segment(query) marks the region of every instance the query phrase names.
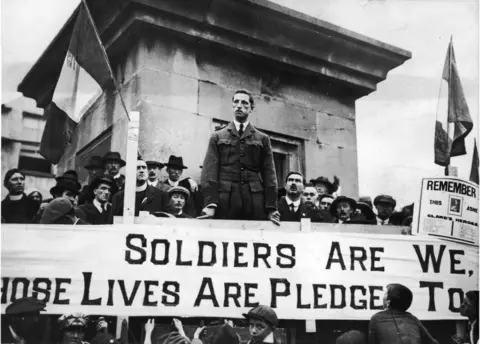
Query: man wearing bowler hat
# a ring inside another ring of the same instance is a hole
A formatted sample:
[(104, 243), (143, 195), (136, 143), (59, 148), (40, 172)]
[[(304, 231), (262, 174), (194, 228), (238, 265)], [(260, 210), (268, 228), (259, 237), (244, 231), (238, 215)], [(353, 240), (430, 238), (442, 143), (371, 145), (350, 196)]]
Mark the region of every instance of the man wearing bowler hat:
[(110, 214), (111, 210), (111, 192), (114, 182), (112, 177), (106, 175), (104, 176), (99, 176), (92, 181), (89, 186), (89, 190), (91, 190), (93, 199), (92, 203), (82, 205), (80, 207), (86, 215), (86, 220), (88, 223), (98, 225), (109, 224), (111, 218)]
[(377, 210), (377, 216), (376, 221), (377, 225), (391, 225), (390, 218), (394, 211), (396, 204), (396, 200), (392, 196), (388, 195), (380, 195), (374, 198), (374, 205)]
[(277, 223), (280, 219), (280, 214), (277, 210), (277, 181), (272, 149), (269, 137), (249, 123), (248, 117), (254, 111), (254, 99), (248, 90), (237, 90), (232, 97), (232, 110), (234, 118), (225, 128), (215, 131), (211, 135), (204, 160), (201, 176), (201, 183), (204, 194), (204, 206), (203, 213), (208, 216), (223, 219), (263, 220), (271, 219)]
[(159, 188), (160, 190), (162, 187), (162, 183), (160, 180), (160, 172), (163, 168), (165, 165), (162, 163), (157, 161), (149, 160), (151, 161), (146, 161), (148, 172), (148, 179), (147, 181), (148, 185)]
[(93, 200), (91, 191), (88, 187), (91, 182), (96, 178), (104, 175), (105, 171), (103, 162), (102, 161), (102, 157), (97, 155), (92, 155), (84, 168), (88, 171), (88, 175), (89, 173), (87, 184), (83, 186), (83, 187), (78, 198), (78, 204), (81, 205), (87, 203), (91, 203)]
[(102, 159), (104, 166), (105, 170), (105, 174), (109, 175), (114, 179), (115, 183), (112, 190), (112, 195), (124, 189), (125, 180), (125, 176), (122, 174), (120, 174), (120, 169), (126, 165), (126, 163), (121, 157), (120, 152), (112, 152), (110, 151), (105, 154)]
[(338, 196), (332, 203), (330, 210), (332, 216), (335, 217), (334, 223), (347, 224), (354, 224), (352, 223), (361, 224), (368, 224), (368, 222), (364, 215), (360, 214), (356, 214), (355, 211), (357, 204), (355, 200), (351, 198), (344, 196)]
[(40, 318), (40, 312), (45, 311), (46, 303), (34, 297), (25, 297), (18, 299), (6, 307), (5, 313), (6, 315), (6, 323), (2, 322), (1, 341), (3, 343), (22, 343), (29, 344), (42, 342), (42, 338), (45, 333), (46, 323)]
[(162, 183), (161, 190), (167, 192), (173, 187), (180, 186), (188, 190), (190, 194), (187, 203), (184, 208), (184, 213), (185, 213), (192, 217), (196, 217), (198, 213), (196, 207), (196, 202), (198, 186), (191, 178), (180, 180), (184, 170), (188, 168), (183, 163), (183, 157), (171, 155), (167, 163), (165, 164), (167, 173), (168, 173), (168, 178)]

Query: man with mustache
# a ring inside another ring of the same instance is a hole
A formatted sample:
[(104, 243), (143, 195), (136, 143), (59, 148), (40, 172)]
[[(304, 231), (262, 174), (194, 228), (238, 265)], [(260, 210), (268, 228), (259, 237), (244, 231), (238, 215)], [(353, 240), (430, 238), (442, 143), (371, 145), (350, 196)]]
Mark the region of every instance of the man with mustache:
[(201, 184), (204, 191), (204, 207), (203, 212), (206, 216), (221, 219), (256, 220), (265, 220), (269, 219), (275, 222), (279, 221), (280, 215), (277, 209), (277, 182), (272, 149), (268, 135), (260, 131), (249, 122), (249, 115), (254, 111), (254, 100), (251, 94), (245, 90), (237, 90), (232, 97), (232, 108), (234, 119), (226, 127), (215, 132), (211, 135), (204, 161), (201, 176)]
[(148, 172), (148, 182), (147, 180), (148, 185), (161, 189), (160, 172), (163, 168), (164, 164), (157, 161), (156, 161), (150, 160), (152, 161), (146, 161)]
[(4, 181), (4, 186), (9, 192), (8, 194), (2, 202), (1, 207), (2, 216), (6, 223), (32, 223), (35, 216), (39, 208), (39, 204), (27, 197), (28, 196), (24, 193), (25, 185), (25, 174), (18, 169), (11, 169), (5, 174)]
[(125, 180), (125, 176), (120, 173), (120, 169), (126, 165), (126, 163), (121, 157), (120, 152), (112, 152), (110, 151), (105, 154), (102, 159), (103, 165), (104, 163), (105, 174), (110, 176), (114, 179), (115, 183), (112, 189), (112, 194), (114, 195), (118, 192), (124, 189)]
[(171, 187), (168, 193), (170, 199), (169, 206), (169, 210), (168, 212), (178, 218), (193, 218), (183, 211), (185, 206), (189, 199), (190, 193), (187, 189), (181, 186)]
[(367, 224), (369, 223), (365, 217), (361, 214), (356, 214), (355, 209), (357, 208), (357, 204), (355, 200), (351, 198), (344, 196), (338, 196), (333, 202), (330, 209), (331, 215), (335, 218), (333, 223), (348, 224), (354, 224), (352, 223), (361, 224)]

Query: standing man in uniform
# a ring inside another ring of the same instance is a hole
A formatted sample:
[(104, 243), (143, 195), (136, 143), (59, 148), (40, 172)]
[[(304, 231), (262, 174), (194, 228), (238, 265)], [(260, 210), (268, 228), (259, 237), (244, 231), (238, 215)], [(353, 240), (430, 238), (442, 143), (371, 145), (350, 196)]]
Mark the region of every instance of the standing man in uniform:
[(279, 221), (280, 215), (277, 209), (277, 182), (272, 150), (269, 137), (250, 124), (248, 118), (254, 109), (254, 99), (247, 90), (237, 90), (234, 94), (232, 108), (235, 119), (224, 128), (214, 132), (210, 139), (203, 165), (201, 176), (201, 184), (204, 191), (204, 206), (203, 213), (208, 216), (223, 219), (264, 220), (269, 219), (275, 222)]

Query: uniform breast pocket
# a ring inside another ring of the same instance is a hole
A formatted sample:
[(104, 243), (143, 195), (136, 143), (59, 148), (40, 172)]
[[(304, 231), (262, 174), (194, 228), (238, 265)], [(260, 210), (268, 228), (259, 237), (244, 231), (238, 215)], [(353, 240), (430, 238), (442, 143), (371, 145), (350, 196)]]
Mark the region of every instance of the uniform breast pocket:
[(247, 141), (246, 144), (247, 153), (249, 158), (250, 165), (254, 167), (258, 167), (261, 163), (261, 159), (263, 148), (263, 143), (260, 141)]
[(234, 154), (235, 146), (237, 142), (236, 140), (224, 139), (219, 139), (217, 145), (219, 152), (219, 159), (221, 164), (227, 164), (232, 162)]

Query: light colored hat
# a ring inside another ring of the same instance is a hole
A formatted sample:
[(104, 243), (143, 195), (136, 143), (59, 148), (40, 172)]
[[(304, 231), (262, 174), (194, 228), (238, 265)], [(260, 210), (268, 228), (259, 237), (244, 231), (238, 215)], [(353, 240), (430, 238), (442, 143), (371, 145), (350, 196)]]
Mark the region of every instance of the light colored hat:
[(88, 316), (82, 313), (71, 313), (69, 314), (65, 314), (60, 317), (57, 321), (59, 324), (60, 330), (64, 330), (71, 327), (82, 327), (87, 328)]

